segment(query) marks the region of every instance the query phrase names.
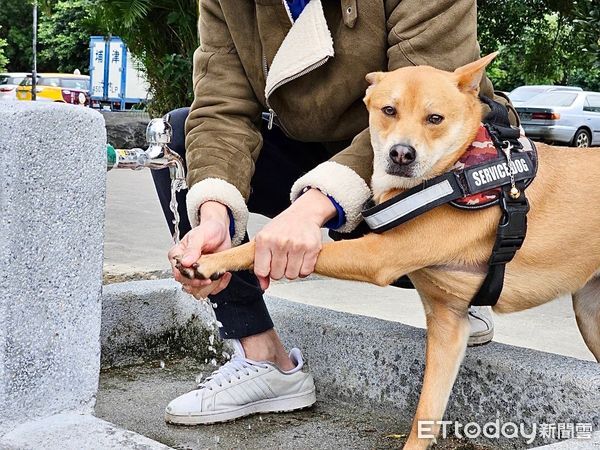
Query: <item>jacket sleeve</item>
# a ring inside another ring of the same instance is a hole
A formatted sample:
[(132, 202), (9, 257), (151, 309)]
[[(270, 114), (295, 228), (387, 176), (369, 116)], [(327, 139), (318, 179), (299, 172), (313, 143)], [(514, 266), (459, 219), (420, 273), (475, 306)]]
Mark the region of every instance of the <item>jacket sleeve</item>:
[(234, 219), (235, 232), (232, 240), (235, 246), (243, 240), (248, 218), (248, 210), (246, 204), (250, 190), (250, 182), (262, 144), (262, 139), (258, 126), (262, 109), (247, 79), (219, 4), (218, 0), (200, 0), (200, 46), (194, 54), (193, 84), (195, 97), (186, 124), (186, 159), (188, 171), (187, 179), (190, 189), (187, 195), (188, 216), (193, 227), (199, 224), (198, 212), (201, 204), (209, 200), (218, 201), (228, 207)]
[[(479, 46), (477, 40), (477, 13), (475, 0), (442, 0), (434, 2), (424, 2), (420, 0), (387, 0), (386, 6), (388, 41), (388, 71), (412, 65), (427, 65), (450, 71), (479, 58)], [(297, 181), (292, 190), (291, 197), (293, 202), (307, 187), (317, 188), (335, 199), (345, 212), (347, 222), (337, 231), (348, 232), (356, 228), (362, 219), (360, 213), (364, 204), (371, 195), (368, 185), (372, 175), (373, 152), (370, 139), (369, 130), (366, 129), (355, 137), (350, 146)], [(487, 95), (492, 95), (492, 88), (489, 80), (485, 79), (482, 83), (482, 92)]]

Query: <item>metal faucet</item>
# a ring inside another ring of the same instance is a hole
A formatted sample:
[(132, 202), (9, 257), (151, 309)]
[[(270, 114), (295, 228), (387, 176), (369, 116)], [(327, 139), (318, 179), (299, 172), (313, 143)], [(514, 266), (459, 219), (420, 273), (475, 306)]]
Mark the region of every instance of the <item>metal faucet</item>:
[(149, 146), (145, 152), (149, 159), (145, 162), (144, 166), (154, 170), (158, 170), (168, 167), (170, 171), (171, 179), (179, 184), (178, 189), (186, 189), (184, 162), (182, 157), (178, 154), (170, 149), (169, 145), (172, 139), (172, 127), (169, 121), (170, 115), (168, 114), (162, 118), (152, 119), (149, 123), (146, 130), (146, 139)]
[(174, 233), (173, 238), (175, 242), (179, 242), (180, 233), (179, 229), (180, 219), (176, 193), (187, 188), (183, 158), (169, 148), (172, 137), (172, 127), (169, 121), (171, 115), (167, 114), (164, 118), (152, 119), (149, 123), (146, 130), (146, 139), (149, 147), (145, 150), (139, 148), (127, 149), (116, 149), (107, 144), (107, 171), (117, 168), (122, 169), (140, 170), (146, 167), (155, 170), (168, 168), (171, 180), (171, 194), (170, 209), (173, 214)]

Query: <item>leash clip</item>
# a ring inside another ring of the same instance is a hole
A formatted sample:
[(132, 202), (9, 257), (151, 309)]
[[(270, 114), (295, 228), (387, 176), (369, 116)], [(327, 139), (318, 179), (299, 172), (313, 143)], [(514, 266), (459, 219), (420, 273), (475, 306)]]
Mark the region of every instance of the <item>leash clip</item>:
[(512, 160), (511, 152), (514, 147), (508, 140), (503, 140), (501, 148), (504, 153), (508, 163), (510, 179), (511, 188), (509, 194), (513, 199), (518, 199), (521, 194), (520, 190), (516, 187), (515, 176), (515, 171)]

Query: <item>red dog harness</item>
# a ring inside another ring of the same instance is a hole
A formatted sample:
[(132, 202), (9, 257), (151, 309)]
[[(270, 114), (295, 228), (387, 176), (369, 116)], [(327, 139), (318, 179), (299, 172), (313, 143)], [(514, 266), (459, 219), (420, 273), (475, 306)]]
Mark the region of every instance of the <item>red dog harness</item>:
[(537, 171), (537, 155), (535, 145), (520, 133), (520, 129), (511, 127), (505, 107), (487, 98), (480, 99), (490, 106), (492, 119), (482, 124), (475, 139), (449, 172), (429, 180), (363, 212), (364, 219), (373, 232), (382, 233), (434, 208), (447, 203), (461, 209), (480, 209), (500, 205), (503, 215), (498, 226), (495, 244), (488, 262), (488, 274), (479, 290), (471, 301), (471, 305), (495, 305), (502, 291), (506, 263), (511, 261), (525, 239), (529, 206), (524, 190), (533, 180)]
[[(506, 178), (511, 168), (516, 175), (527, 173), (529, 176), (529, 167), (521, 160), (514, 161), (514, 166), (510, 167), (505, 160), (487, 167), (486, 162), (497, 162), (499, 153), (486, 127), (482, 123), (474, 141), (450, 170), (462, 172), (469, 168), (478, 167), (478, 170), (472, 172), (474, 183), (481, 185), (491, 181)], [(498, 204), (502, 191), (501, 186), (492, 189), (464, 196), (450, 202), (450, 204), (462, 209), (481, 209)], [(537, 166), (537, 158), (535, 146), (526, 136), (519, 136), (518, 141), (522, 147), (516, 151), (527, 153), (532, 163), (534, 172), (531, 178), (525, 180), (525, 187), (529, 186), (534, 177)]]

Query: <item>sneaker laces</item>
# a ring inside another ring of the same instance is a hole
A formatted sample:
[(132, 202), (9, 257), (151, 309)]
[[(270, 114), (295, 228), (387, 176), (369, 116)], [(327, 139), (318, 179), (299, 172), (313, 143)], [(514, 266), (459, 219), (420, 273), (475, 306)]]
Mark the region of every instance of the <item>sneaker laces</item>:
[(251, 371), (255, 373), (259, 373), (259, 368), (268, 368), (268, 366), (264, 364), (252, 363), (238, 355), (234, 355), (232, 359), (215, 371), (201, 383), (196, 388), (201, 389), (205, 388), (212, 390), (217, 387), (222, 387), (224, 383), (231, 383), (233, 378), (241, 379), (241, 375), (249, 376)]

